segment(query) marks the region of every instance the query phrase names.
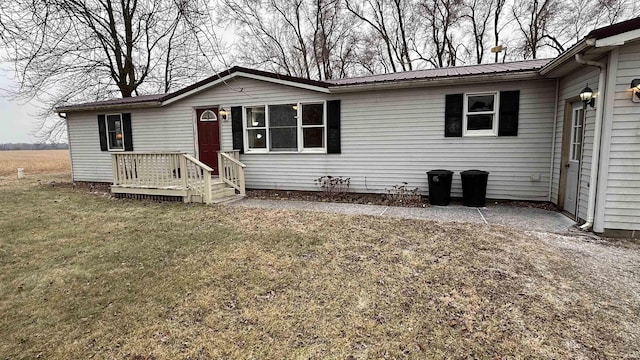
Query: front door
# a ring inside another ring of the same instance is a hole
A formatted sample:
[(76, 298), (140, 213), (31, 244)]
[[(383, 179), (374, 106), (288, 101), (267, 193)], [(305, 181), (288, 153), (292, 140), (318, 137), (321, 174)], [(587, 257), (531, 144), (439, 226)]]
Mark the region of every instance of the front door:
[(214, 175), (218, 175), (218, 160), (217, 153), (220, 149), (220, 140), (219, 131), (218, 112), (218, 108), (210, 108), (208, 109), (199, 109), (196, 111), (197, 115), (197, 126), (199, 150), (199, 160), (211, 167)]
[(577, 203), (579, 189), (579, 172), (582, 152), (583, 132), (584, 108), (582, 103), (575, 103), (572, 108), (569, 153), (568, 163), (566, 164), (567, 170), (564, 210), (575, 216), (576, 213)]

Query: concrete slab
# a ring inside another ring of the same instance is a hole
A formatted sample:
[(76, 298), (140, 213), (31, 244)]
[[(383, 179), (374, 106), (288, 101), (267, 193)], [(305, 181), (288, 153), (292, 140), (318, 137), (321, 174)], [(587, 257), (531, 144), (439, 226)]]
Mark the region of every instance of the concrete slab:
[(501, 225), (528, 230), (533, 230), (560, 233), (565, 232), (576, 223), (564, 215), (558, 212), (534, 208), (518, 207), (497, 205), (479, 209), (489, 224)]
[(303, 210), (354, 215), (366, 215), (428, 220), (447, 222), (467, 222), (494, 225), (499, 225), (527, 230), (560, 233), (565, 232), (576, 223), (560, 213), (541, 209), (500, 205), (491, 206), (484, 208), (465, 207), (460, 205), (436, 206), (423, 208), (407, 207), (398, 207), (375, 205), (287, 200), (266, 200), (247, 198), (231, 205), (254, 208)]

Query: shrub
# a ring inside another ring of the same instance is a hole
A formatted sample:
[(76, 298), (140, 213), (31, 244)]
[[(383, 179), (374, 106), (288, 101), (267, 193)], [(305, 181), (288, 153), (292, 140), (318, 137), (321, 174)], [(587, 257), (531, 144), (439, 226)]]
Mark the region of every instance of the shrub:
[(419, 188), (411, 189), (407, 188), (408, 183), (403, 181), (402, 185), (395, 185), (390, 189), (386, 189), (387, 192), (386, 197), (390, 205), (411, 206), (422, 204), (422, 197), (419, 192)]
[(331, 176), (323, 176), (314, 180), (315, 184), (319, 187), (323, 196), (330, 198), (341, 197), (349, 191), (350, 183), (350, 178), (337, 177)]

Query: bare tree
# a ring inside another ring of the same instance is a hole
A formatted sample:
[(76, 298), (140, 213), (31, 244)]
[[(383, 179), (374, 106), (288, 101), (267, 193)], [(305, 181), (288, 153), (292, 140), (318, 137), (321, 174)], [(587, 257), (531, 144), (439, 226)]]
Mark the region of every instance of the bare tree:
[(392, 72), (400, 71), (413, 70), (413, 65), (409, 53), (409, 45), (412, 41), (410, 26), (416, 22), (410, 17), (413, 12), (413, 5), (407, 0), (364, 0), (360, 2), (353, 0), (345, 0), (347, 9), (358, 18), (370, 27), (384, 44), (385, 52), (385, 61)]
[[(461, 18), (466, 20), (471, 24), (473, 39), (473, 44), (475, 60), (476, 64), (481, 64), (484, 58), (485, 44), (485, 35), (490, 20), (492, 16), (492, 11), (495, 5), (495, 0), (468, 0), (462, 4), (463, 10)], [(505, 0), (496, 0), (500, 2)]]
[[(506, 0), (495, 0), (495, 5), (493, 11), (493, 20), (494, 24), (493, 28), (494, 34), (494, 46), (500, 46), (500, 21), (503, 9), (506, 3)], [(497, 63), (499, 60), (499, 53), (495, 51), (495, 62)]]
[[(2, 11), (11, 17), (10, 30), (1, 43), (8, 54), (6, 59), (14, 64), (19, 85), (14, 94), (19, 99), (27, 100), (35, 98), (45, 105), (44, 113), (50, 115), (55, 106), (70, 102), (97, 100), (118, 96), (128, 97), (144, 93), (170, 90), (172, 85), (191, 81), (199, 70), (189, 65), (195, 57), (184, 55), (192, 50), (186, 48), (200, 42), (201, 33), (191, 28), (192, 24), (202, 24), (210, 17), (201, 1), (179, 0), (151, 0), (147, 1), (129, 0), (14, 0)], [(46, 137), (55, 134), (60, 125), (43, 122), (42, 136)]]
[(460, 44), (455, 40), (456, 28), (459, 24), (459, 19), (461, 18), (462, 0), (426, 0), (420, 3), (420, 10), (424, 24), (425, 29), (428, 36), (420, 43), (416, 43), (415, 50), (418, 54), (420, 59), (435, 67), (455, 66), (458, 59), (457, 49)]
[(525, 59), (530, 58), (536, 59), (538, 56), (539, 49), (545, 46), (550, 46), (559, 53), (564, 52), (564, 47), (557, 35), (550, 32), (552, 23), (559, 12), (560, 0), (519, 0), (514, 3), (512, 10), (514, 18), (523, 37), (520, 48), (521, 54)]

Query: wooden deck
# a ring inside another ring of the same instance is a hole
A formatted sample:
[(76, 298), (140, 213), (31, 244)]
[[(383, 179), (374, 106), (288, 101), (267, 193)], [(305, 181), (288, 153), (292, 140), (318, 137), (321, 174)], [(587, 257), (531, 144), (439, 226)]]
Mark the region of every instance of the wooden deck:
[(219, 151), (220, 177), (212, 176), (213, 169), (186, 153), (174, 152), (121, 152), (112, 154), (113, 176), (113, 184), (110, 192), (117, 194), (133, 194), (155, 196), (182, 197), (184, 202), (200, 202), (209, 204), (228, 200), (236, 195), (237, 190), (242, 197), (245, 193), (244, 176), (244, 164), (239, 162), (237, 154)]

